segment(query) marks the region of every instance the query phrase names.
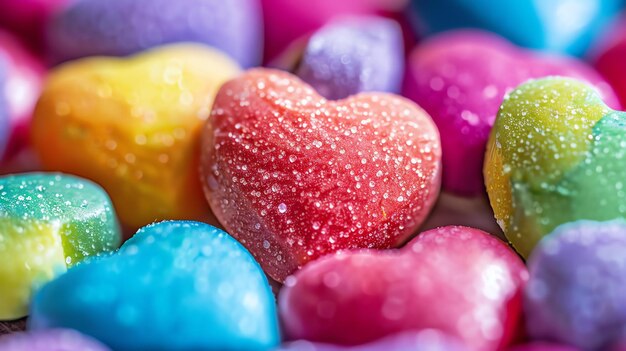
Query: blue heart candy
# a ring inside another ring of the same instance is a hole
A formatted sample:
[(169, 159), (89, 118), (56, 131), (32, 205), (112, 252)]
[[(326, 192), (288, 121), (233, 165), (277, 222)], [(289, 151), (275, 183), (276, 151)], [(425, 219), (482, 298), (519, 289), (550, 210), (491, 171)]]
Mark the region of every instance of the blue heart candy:
[(234, 239), (222, 231), (207, 224), (185, 221), (171, 221), (150, 225), (141, 229), (114, 254), (79, 265), (43, 287), (36, 295), (32, 303), (29, 327), (35, 329), (59, 327), (72, 328), (96, 338), (116, 350), (191, 350), (204, 349), (227, 350), (265, 350), (276, 346), (280, 340), (274, 297), (263, 271), (248, 252)]

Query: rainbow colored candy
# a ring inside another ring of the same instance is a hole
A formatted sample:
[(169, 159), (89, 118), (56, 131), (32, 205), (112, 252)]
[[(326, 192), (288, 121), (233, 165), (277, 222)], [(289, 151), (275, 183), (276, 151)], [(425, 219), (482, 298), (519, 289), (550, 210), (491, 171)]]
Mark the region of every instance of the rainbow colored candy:
[(484, 170), (486, 186), (495, 215), (506, 236), (523, 256), (527, 256), (540, 238), (549, 233), (560, 224), (581, 219), (606, 220), (626, 217), (626, 113), (608, 108), (594, 90), (580, 81), (564, 78), (546, 78), (526, 83), (520, 86), (505, 99), (498, 115), (489, 141)]
[(120, 242), (120, 231), (110, 200), (104, 191), (98, 186), (90, 182), (79, 178), (57, 174), (33, 173), (0, 178), (0, 257), (4, 257), (0, 268), (0, 320), (9, 320), (25, 316), (33, 289), (51, 279), (87, 257), (116, 249)]

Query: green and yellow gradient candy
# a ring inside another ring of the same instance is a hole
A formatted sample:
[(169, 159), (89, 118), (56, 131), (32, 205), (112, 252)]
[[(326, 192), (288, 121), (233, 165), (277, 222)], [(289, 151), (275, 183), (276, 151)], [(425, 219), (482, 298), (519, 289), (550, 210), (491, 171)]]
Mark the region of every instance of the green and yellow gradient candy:
[(25, 316), (32, 292), (38, 287), (87, 257), (114, 250), (119, 246), (121, 235), (111, 201), (103, 189), (91, 182), (77, 177), (48, 173), (32, 173), (13, 176), (0, 177), (0, 257), (4, 258), (0, 270), (0, 320), (10, 320)]
[(550, 77), (525, 83), (510, 93), (501, 106), (488, 145), (484, 168), (485, 181), (490, 201), (499, 225), (518, 252), (526, 258), (538, 241), (560, 224), (581, 219), (606, 220), (617, 218), (626, 218), (626, 119), (626, 113), (612, 110), (605, 105), (594, 89), (576, 80), (557, 77)]

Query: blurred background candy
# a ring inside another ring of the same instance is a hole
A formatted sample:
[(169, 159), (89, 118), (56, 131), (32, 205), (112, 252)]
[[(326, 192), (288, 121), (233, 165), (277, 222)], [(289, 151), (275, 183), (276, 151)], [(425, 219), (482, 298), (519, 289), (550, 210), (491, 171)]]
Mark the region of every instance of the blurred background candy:
[(594, 65), (598, 70), (602, 74), (615, 90), (623, 105), (626, 105), (626, 70), (624, 70), (624, 64), (626, 61), (626, 15), (622, 15), (617, 23), (598, 45), (596, 49), (593, 53), (594, 57)]
[(222, 83), (240, 72), (238, 66), (225, 55), (211, 48), (194, 44), (173, 44), (145, 52), (129, 58), (89, 58), (72, 62), (53, 70), (38, 103), (31, 131), (33, 143), (44, 169), (61, 171), (82, 176), (101, 184), (110, 194), (123, 224), (134, 229), (158, 220), (169, 219), (193, 219), (216, 223), (204, 198), (198, 174), (200, 132), (204, 121), (208, 118), (215, 94)]
[(543, 239), (531, 255), (528, 262), (530, 277), (525, 293), (526, 326), (531, 337), (538, 339), (554, 340), (574, 346), (584, 350), (608, 350), (610, 345), (619, 338), (626, 328), (626, 257), (624, 253), (626, 249), (626, 222), (622, 220), (607, 222), (580, 221), (559, 226), (548, 236)]
[(265, 62), (270, 61), (285, 50), (288, 46), (298, 39), (308, 36), (334, 18), (349, 15), (367, 15), (386, 14), (396, 18), (403, 18), (399, 14), (410, 0), (327, 0), (305, 1), (281, 0), (261, 0), (263, 8), (265, 44)]
[(419, 34), (426, 35), (458, 28), (479, 28), (499, 34), (520, 46), (554, 52), (567, 53), (575, 55), (583, 55), (589, 47), (607, 27), (608, 23), (616, 16), (623, 4), (623, 0), (514, 0), (504, 1), (482, 0), (411, 0), (417, 22), (416, 26)]
[(52, 16), (72, 0), (0, 0), (0, 27), (5, 28), (16, 34), (27, 43), (30, 48), (40, 52), (43, 48), (43, 38), (46, 25)]
[(485, 164), (485, 181), (491, 204), (499, 224), (508, 238), (519, 253), (526, 257), (541, 237), (549, 233), (560, 224), (581, 219), (607, 220), (626, 217), (624, 181), (626, 177), (626, 129), (626, 113), (608, 108), (594, 89), (580, 81), (559, 77), (551, 77), (528, 82), (516, 88), (502, 104), (488, 146)]
[(262, 20), (259, 0), (188, 0), (184, 1), (154, 0), (147, 1), (139, 0), (75, 0), (52, 19), (47, 32), (47, 51), (52, 62), (57, 63), (88, 56), (122, 56), (132, 54), (159, 45), (177, 42), (197, 42), (212, 46), (228, 55), (245, 68), (260, 64), (262, 52)]
[(51, 329), (41, 331), (16, 333), (9, 336), (0, 337), (0, 350), (7, 351), (110, 351), (109, 349), (97, 341), (91, 338), (69, 329)]
[(399, 246), (412, 236), (425, 219), (439, 193), (441, 152), (438, 133), (430, 117), (412, 102), (390, 94), (363, 93), (338, 101), (326, 101), (309, 86), (289, 73), (268, 69), (253, 69), (224, 84), (217, 95), (210, 120), (203, 131), (202, 144), (201, 176), (207, 198), (216, 216), (229, 233), (245, 244), (267, 273), (274, 279), (280, 281), (310, 261), (338, 250), (356, 248), (389, 248)]
[(0, 270), (0, 320), (10, 320), (25, 316), (32, 292), (40, 286), (86, 258), (116, 249), (120, 242), (120, 230), (110, 200), (102, 188), (86, 180), (66, 175), (39, 173), (31, 173), (4, 177), (0, 177), (0, 256), (3, 260)]
[(118, 253), (80, 265), (44, 286), (33, 299), (28, 327), (35, 330), (59, 327), (72, 328), (94, 337), (115, 350), (267, 350), (279, 344), (278, 323), (273, 296), (263, 271), (248, 252), (235, 240), (223, 231), (203, 223), (180, 221), (170, 221), (153, 224), (141, 229), (121, 247)]
[(0, 156), (4, 153), (10, 132), (9, 108), (5, 93), (7, 88), (7, 62), (6, 58), (2, 55), (0, 55)]
[(33, 110), (42, 88), (45, 71), (45, 67), (39, 58), (28, 50), (21, 41), (8, 32), (0, 30), (0, 58), (4, 63), (3, 75), (0, 100), (10, 121), (10, 126), (8, 130), (9, 138), (9, 143), (5, 153), (0, 152), (0, 160), (8, 160), (15, 156), (29, 144), (28, 136)]
[(580, 351), (579, 349), (566, 345), (562, 345), (546, 342), (532, 342), (527, 344), (521, 345), (516, 345), (506, 350), (510, 351)]
[(341, 346), (321, 343), (317, 343), (301, 340), (289, 343), (277, 351), (378, 351), (382, 350), (389, 351), (405, 351), (409, 350), (426, 351), (466, 351), (467, 349), (455, 339), (437, 330), (431, 329), (425, 329), (418, 331), (411, 331), (395, 334), (366, 344), (354, 346)]
[(309, 84), (321, 95), (329, 99), (341, 99), (360, 92), (376, 91), (385, 92), (399, 92), (403, 73), (404, 58), (401, 27), (393, 20), (375, 17), (345, 17), (331, 21), (311, 36), (305, 49), (296, 73), (299, 77)]
[(521, 322), (521, 290), (527, 278), (527, 271), (522, 261), (505, 243), (485, 232), (465, 227), (443, 227), (420, 234), (400, 250), (344, 252), (323, 257), (307, 265), (286, 280), (279, 297), (279, 309), (287, 339), (301, 339), (347, 345), (356, 345), (400, 332), (416, 329), (436, 328), (461, 340), (468, 349), (476, 351), (499, 350), (508, 345)]
[(430, 114), (440, 130), (443, 152), (443, 189), (462, 196), (477, 196), (484, 193), (482, 168), (487, 141), (501, 103), (505, 95), (518, 85), (529, 79), (552, 75), (568, 76), (584, 80), (595, 86), (610, 106), (619, 107), (619, 103), (613, 91), (601, 76), (583, 62), (564, 56), (547, 56), (518, 48), (497, 35), (475, 30), (459, 30), (433, 36), (416, 47), (409, 57), (403, 94), (416, 102)]

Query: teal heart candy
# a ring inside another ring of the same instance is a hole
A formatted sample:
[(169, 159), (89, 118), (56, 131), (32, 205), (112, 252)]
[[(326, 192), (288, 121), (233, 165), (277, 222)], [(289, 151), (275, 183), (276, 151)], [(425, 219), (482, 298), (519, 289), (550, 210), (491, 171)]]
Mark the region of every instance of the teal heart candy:
[(89, 181), (72, 176), (48, 173), (33, 173), (12, 176), (0, 177), (0, 256), (4, 260), (0, 266), (0, 320), (20, 318), (26, 315), (28, 303), (35, 288), (87, 257), (114, 250), (119, 246), (121, 238), (119, 226), (110, 199), (101, 187)]
[(82, 264), (43, 287), (33, 299), (29, 328), (36, 329), (63, 327), (75, 329), (99, 340), (115, 350), (265, 350), (276, 346), (280, 339), (274, 298), (264, 273), (249, 253), (237, 241), (221, 230), (203, 223), (184, 221), (168, 221), (147, 226), (141, 229), (114, 254)]

